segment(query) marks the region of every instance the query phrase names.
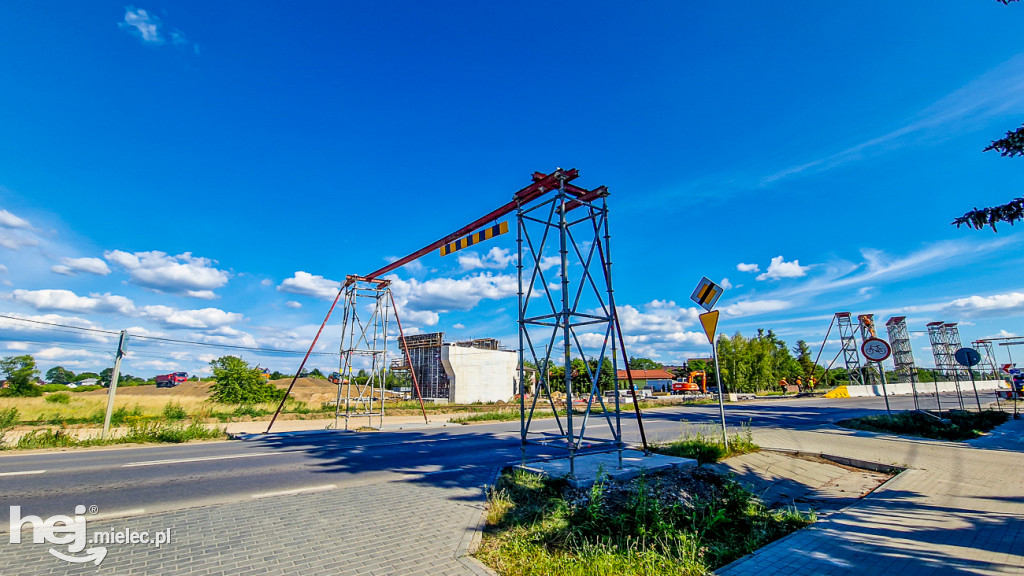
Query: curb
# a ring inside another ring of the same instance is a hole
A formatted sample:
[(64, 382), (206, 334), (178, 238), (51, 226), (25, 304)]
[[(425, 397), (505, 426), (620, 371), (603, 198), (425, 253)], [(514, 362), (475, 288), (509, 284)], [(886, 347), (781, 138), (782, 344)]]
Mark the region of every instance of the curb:
[(886, 474), (898, 474), (907, 470), (909, 468), (893, 465), (889, 465), (847, 457), (828, 454), (787, 449), (771, 448), (762, 448), (762, 450), (770, 452), (825, 459), (843, 465), (858, 468)]
[(494, 486), (505, 469), (503, 466), (495, 470), (490, 477), (490, 481), (482, 486), (484, 499), (476, 524), (467, 528), (466, 533), (455, 552), (454, 556), (457, 561), (479, 576), (499, 576), (493, 570), (472, 556), (478, 549), (482, 541), (483, 532), (486, 525), (486, 501), (488, 488)]

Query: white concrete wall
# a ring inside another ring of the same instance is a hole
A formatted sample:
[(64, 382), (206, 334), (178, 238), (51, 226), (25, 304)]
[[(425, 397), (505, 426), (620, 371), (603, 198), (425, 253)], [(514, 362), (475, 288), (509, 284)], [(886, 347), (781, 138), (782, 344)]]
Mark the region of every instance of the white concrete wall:
[(515, 378), (517, 370), (517, 353), (513, 351), (499, 350), (489, 350), (467, 347), (444, 345), (441, 350), (441, 360), (451, 384), (449, 401), (453, 403), (465, 403), (503, 401), (508, 401), (515, 395)]
[[(882, 386), (865, 386), (846, 386), (850, 397), (883, 396)], [(910, 383), (890, 383), (885, 386), (888, 396), (901, 395), (912, 395), (913, 391)], [(978, 391), (994, 390), (999, 388), (1008, 389), (1008, 385), (1002, 380), (975, 381)], [(916, 386), (918, 394), (935, 394), (936, 384), (932, 382), (918, 382)], [(956, 382), (937, 382), (939, 393), (956, 391)], [(959, 383), (961, 392), (974, 392), (970, 379)]]

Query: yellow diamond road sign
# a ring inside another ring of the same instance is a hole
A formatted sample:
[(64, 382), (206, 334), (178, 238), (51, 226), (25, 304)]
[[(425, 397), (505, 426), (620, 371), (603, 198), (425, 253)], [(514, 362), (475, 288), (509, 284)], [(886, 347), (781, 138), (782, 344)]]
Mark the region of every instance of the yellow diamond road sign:
[(691, 300), (702, 307), (706, 310), (711, 311), (724, 290), (705, 276), (704, 276), (691, 296)]
[(719, 311), (716, 310), (699, 315), (699, 318), (709, 342), (713, 345), (719, 317)]

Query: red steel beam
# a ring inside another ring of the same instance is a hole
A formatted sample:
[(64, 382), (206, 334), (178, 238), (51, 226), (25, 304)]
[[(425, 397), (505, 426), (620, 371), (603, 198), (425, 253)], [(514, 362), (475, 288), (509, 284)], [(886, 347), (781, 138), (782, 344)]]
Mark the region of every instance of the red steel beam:
[[(562, 177), (566, 183), (578, 177), (579, 173), (577, 169), (563, 170), (558, 169), (547, 175), (537, 172), (532, 175), (534, 182), (515, 193), (512, 201), (473, 222), (417, 251), (365, 276), (369, 280), (375, 279), (438, 249), (442, 246), (476, 230), (486, 224), (514, 211), (518, 204), (529, 202), (546, 192), (560, 186)], [(588, 191), (572, 186), (579, 191), (579, 195), (586, 194)]]

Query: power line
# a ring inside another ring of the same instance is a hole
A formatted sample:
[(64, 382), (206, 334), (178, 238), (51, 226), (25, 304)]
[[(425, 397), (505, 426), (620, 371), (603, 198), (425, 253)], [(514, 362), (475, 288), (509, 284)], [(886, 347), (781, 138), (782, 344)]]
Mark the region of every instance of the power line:
[[(275, 353), (298, 355), (306, 354), (302, 351), (266, 348), (192, 341), (134, 334), (128, 333), (132, 338), (162, 342), (224, 349), (241, 350), (256, 352)], [(23, 318), (0, 314), (0, 318), (74, 330), (106, 334), (113, 336), (120, 334), (117, 332), (93, 328), (88, 328)], [(339, 356), (341, 353), (321, 352), (311, 353), (320, 356)]]

